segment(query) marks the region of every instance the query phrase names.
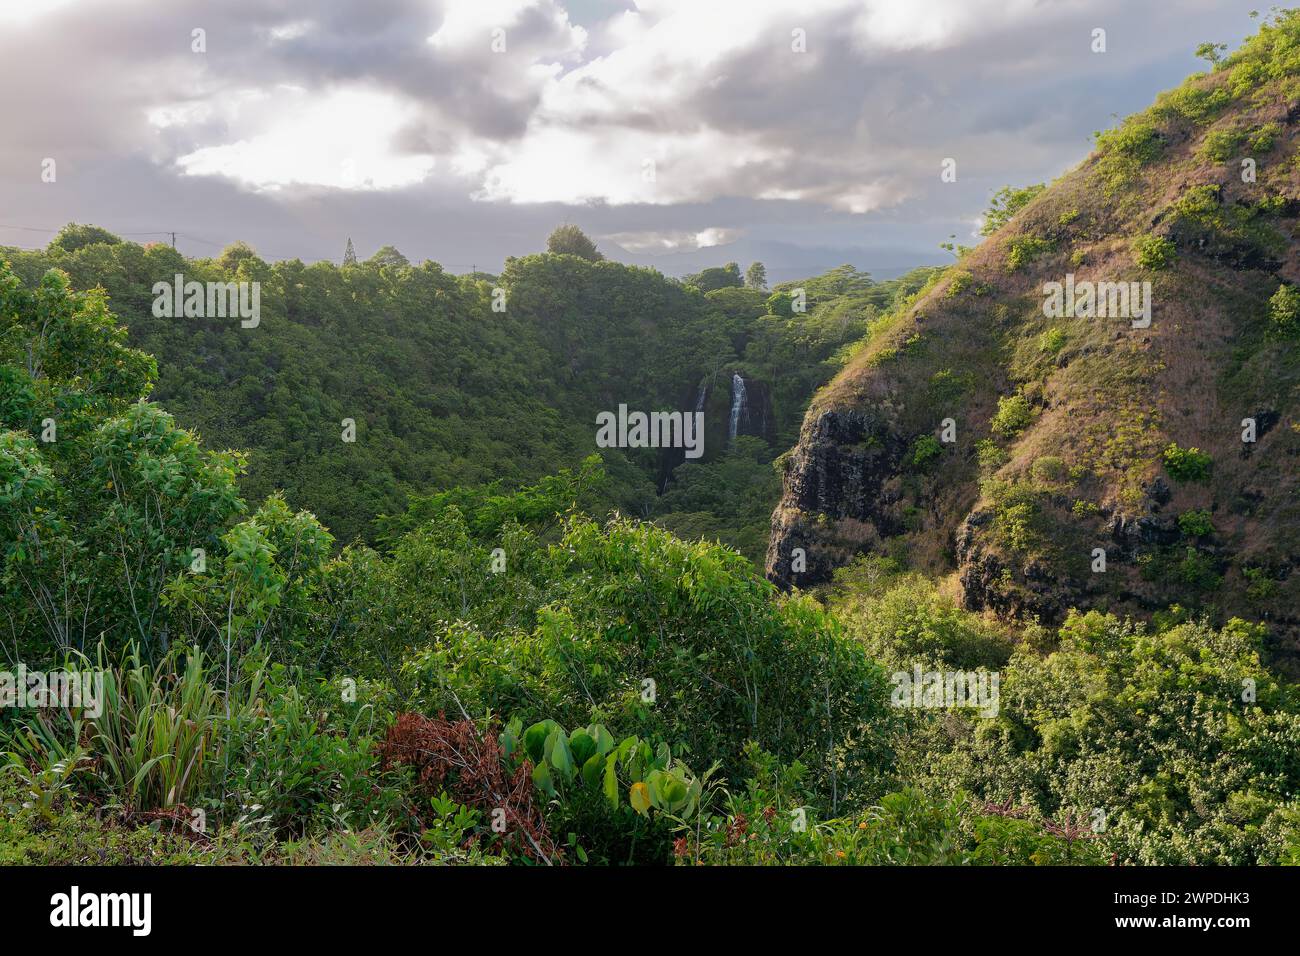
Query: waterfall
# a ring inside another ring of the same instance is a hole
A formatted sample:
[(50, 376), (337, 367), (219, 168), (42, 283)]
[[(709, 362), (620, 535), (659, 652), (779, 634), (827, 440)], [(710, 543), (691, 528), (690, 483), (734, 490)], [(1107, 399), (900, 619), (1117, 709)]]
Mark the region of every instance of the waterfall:
[(702, 380), (699, 387), (697, 401), (695, 409), (696, 412), (703, 412), (707, 395), (707, 380)]
[(740, 417), (745, 406), (746, 394), (745, 381), (739, 373), (733, 373), (732, 388), (732, 400), (729, 425), (729, 442), (735, 442)]

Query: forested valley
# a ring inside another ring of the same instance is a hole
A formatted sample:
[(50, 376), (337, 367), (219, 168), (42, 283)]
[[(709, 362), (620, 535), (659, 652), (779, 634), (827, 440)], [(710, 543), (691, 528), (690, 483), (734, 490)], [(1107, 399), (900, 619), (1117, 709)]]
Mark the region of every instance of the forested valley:
[[(1095, 151), (1055, 183), (998, 193), (979, 246), (953, 249), (955, 263), (878, 280), (850, 265), (767, 289), (762, 269), (731, 264), (678, 279), (608, 260), (576, 226), (559, 226), (546, 249), (506, 260), (500, 272), (456, 275), (387, 246), (363, 262), (266, 261), (242, 242), (207, 260), (71, 223), (42, 250), (0, 249), (0, 650), (10, 670), (99, 674), (103, 685), (74, 706), (0, 709), (0, 863), (56, 864), (889, 865), (1300, 864), (1300, 697), (1295, 686), (1300, 289), (1295, 240), (1300, 201), (1294, 103), (1300, 87), (1300, 18), (1284, 14), (1210, 69), (1098, 138)], [(1044, 319), (1040, 287), (1067, 272), (1151, 283), (1163, 304), (1150, 326)], [(598, 447), (597, 417), (620, 408), (702, 415), (703, 449)], [(258, 283), (259, 317), (159, 315), (157, 284)], [(1256, 158), (1259, 180), (1240, 180), (1236, 159)], [(953, 706), (953, 678), (978, 692)]]

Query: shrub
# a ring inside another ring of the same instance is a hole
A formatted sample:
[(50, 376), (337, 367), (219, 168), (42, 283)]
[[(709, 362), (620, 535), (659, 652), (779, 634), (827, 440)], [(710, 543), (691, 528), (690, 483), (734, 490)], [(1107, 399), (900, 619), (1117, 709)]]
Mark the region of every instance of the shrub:
[(1220, 187), (1214, 183), (1189, 188), (1170, 207), (1167, 219), (1171, 236), (1177, 245), (1198, 249), (1204, 254), (1213, 256), (1250, 257), (1279, 255), (1286, 249), (1286, 238), (1268, 221), (1277, 210), (1276, 199), (1266, 198), (1263, 202), (1250, 206), (1225, 201)]
[(579, 860), (601, 864), (667, 863), (671, 858), (672, 827), (689, 823), (714, 796), (711, 781), (716, 765), (700, 777), (673, 755), (667, 743), (655, 743), (633, 736), (617, 741), (601, 723), (568, 732), (553, 720), (544, 720), (524, 729), (514, 720), (499, 737), (507, 762), (531, 761), (533, 782), (548, 799), (547, 818), (553, 832), (569, 833), (569, 845)]
[[(312, 831), (332, 828), (363, 829), (402, 815), (403, 783), (382, 773), (374, 749), (389, 720), (376, 714), (373, 705), (339, 703), (339, 688), (328, 685), (300, 686), (290, 681), (290, 671), (279, 664), (268, 669), (255, 706), (236, 709), (224, 732), (230, 770), (223, 787), (229, 809), (227, 820), (243, 815), (257, 818), (280, 837), (296, 837)], [(359, 699), (371, 697), (370, 687), (362, 686)]]
[(1104, 154), (1122, 156), (1143, 164), (1153, 161), (1160, 154), (1163, 144), (1159, 133), (1153, 124), (1134, 118), (1130, 118), (1117, 128), (1095, 134), (1099, 151)]
[(1004, 465), (1008, 459), (1008, 452), (992, 439), (987, 438), (977, 441), (976, 446), (978, 463), (981, 471), (988, 473), (995, 471)]
[(1214, 591), (1222, 584), (1222, 578), (1215, 569), (1213, 559), (1192, 547), (1187, 547), (1183, 556), (1173, 568), (1174, 579), (1181, 584), (1195, 591)]
[(1282, 283), (1270, 299), (1269, 308), (1270, 336), (1282, 340), (1294, 340), (1300, 337), (1300, 288)]
[[(435, 815), (420, 810), (427, 825), (445, 817), (449, 808), (438, 803), (449, 798), (479, 815), (461, 818), (479, 841), (497, 846), (513, 857), (551, 864), (563, 859), (562, 848), (553, 840), (541, 810), (532, 778), (533, 766), (525, 760), (509, 771), (497, 735), (468, 720), (448, 721), (442, 715), (435, 719), (412, 713), (399, 714), (379, 749), (380, 767), (408, 766), (415, 772), (416, 782)], [(506, 825), (502, 833), (491, 825), (498, 818)]]
[[(915, 764), (926, 783), (964, 789), (987, 801), (1029, 801), (1039, 812), (1062, 820), (1070, 810), (1088, 816), (1097, 807), (1105, 813), (1106, 848), (1122, 863), (1240, 865), (1273, 859), (1284, 853), (1285, 816), (1300, 783), (1300, 717), (1292, 694), (1260, 661), (1265, 629), (1234, 619), (1221, 628), (1185, 619), (1162, 630), (1095, 612), (1072, 612), (1060, 630), (1060, 646), (1050, 655), (1019, 649), (1002, 672), (999, 716), (991, 721), (966, 712), (944, 714), (915, 737)], [(1252, 703), (1241, 698), (1245, 686), (1256, 688)]]
[(1163, 149), (1163, 140), (1153, 124), (1137, 118), (1130, 118), (1117, 128), (1096, 134), (1099, 155), (1097, 168), (1105, 186), (1106, 192), (1110, 194), (1131, 184), (1136, 178), (1142, 167), (1156, 159)]
[(912, 467), (918, 470), (925, 470), (941, 454), (942, 448), (940, 443), (935, 436), (926, 434), (916, 439), (913, 443), (909, 459)]
[(1246, 595), (1253, 601), (1268, 601), (1276, 595), (1277, 589), (1277, 583), (1265, 568), (1243, 568), (1242, 573), (1244, 578), (1247, 582)]
[(863, 642), (873, 657), (891, 670), (910, 669), (915, 662), (930, 668), (994, 669), (1004, 664), (1012, 651), (1009, 636), (1002, 627), (964, 609), (939, 593), (934, 584), (915, 572), (883, 576), (874, 587), (861, 579), (881, 571), (861, 562), (836, 574), (837, 592), (833, 607), (851, 633)]
[(1203, 123), (1211, 119), (1231, 102), (1234, 94), (1220, 87), (1207, 87), (1188, 83), (1174, 90), (1163, 93), (1157, 97), (1156, 104), (1151, 111), (1153, 116), (1164, 119), (1180, 118), (1199, 123)]
[(942, 369), (932, 374), (927, 390), (927, 403), (932, 407), (942, 407), (958, 401), (970, 390), (973, 384), (973, 376), (968, 372), (958, 373), (951, 369)]
[(1260, 154), (1270, 152), (1282, 130), (1281, 126), (1277, 123), (1271, 122), (1260, 127), (1251, 134), (1249, 140), (1249, 147), (1253, 153)]
[(1017, 394), (1000, 398), (998, 402), (998, 410), (991, 421), (991, 428), (994, 433), (1005, 439), (1013, 439), (1027, 428), (1033, 419), (1033, 410), (1028, 401), (1023, 395)]
[(991, 236), (1010, 220), (1018, 211), (1026, 206), (1046, 188), (1044, 184), (1040, 183), (1020, 188), (1005, 186), (994, 194), (980, 230), (981, 236)]
[(1214, 531), (1210, 513), (1208, 509), (1186, 511), (1178, 517), (1178, 523), (1182, 534), (1190, 538), (1205, 537)]
[[(490, 555), (477, 549), (465, 568), (466, 586), (494, 591), (510, 584), (485, 578), (510, 577), (527, 580), (513, 585), (518, 598), (483, 614), (461, 602), (459, 585), (441, 582), (442, 569), (460, 567), (465, 547), (452, 522), (435, 538), (412, 534), (393, 564), (394, 584), (381, 582), (365, 632), (437, 635), (408, 654), (399, 676), (426, 712), (463, 708), (471, 714), (503, 713), (527, 722), (551, 718), (573, 727), (595, 722), (615, 724), (643, 738), (670, 741), (704, 766), (720, 760), (728, 777), (737, 772), (744, 741), (754, 739), (783, 759), (800, 758), (817, 773), (826, 796), (860, 790), (878, 795), (878, 752), (889, 730), (886, 683), (878, 666), (809, 598), (776, 600), (775, 590), (737, 553), (710, 543), (681, 541), (659, 528), (625, 519), (605, 524), (574, 517), (550, 547), (520, 539), (507, 548), (513, 570), (497, 577), (482, 574)], [(648, 704), (642, 697), (644, 679), (654, 679), (660, 696)]]
[(1029, 236), (1018, 236), (1011, 239), (1008, 245), (1007, 266), (1009, 271), (1016, 271), (1052, 250), (1055, 244), (1052, 240)]
[(1052, 328), (1042, 333), (1039, 338), (1038, 346), (1040, 351), (1053, 355), (1058, 354), (1064, 346), (1067, 340), (1067, 336), (1064, 330), (1060, 328)]
[(957, 270), (953, 275), (944, 296), (946, 298), (954, 298), (967, 288), (974, 282), (973, 277), (970, 273), (963, 270)]
[(1154, 235), (1148, 235), (1135, 238), (1132, 245), (1137, 264), (1142, 268), (1154, 271), (1164, 270), (1174, 262), (1176, 255), (1176, 251), (1173, 242), (1166, 238)]
[(1236, 129), (1212, 130), (1205, 137), (1200, 148), (1201, 155), (1210, 162), (1224, 162), (1234, 157), (1246, 139), (1246, 134), (1244, 130)]
[(1212, 464), (1212, 457), (1196, 448), (1183, 448), (1172, 441), (1163, 452), (1164, 465), (1171, 477), (1180, 482), (1196, 482), (1208, 479)]
[(1038, 512), (1034, 502), (1023, 501), (1015, 501), (998, 510), (996, 528), (1010, 549), (1019, 553), (1027, 553), (1038, 539), (1033, 524)]
[(1052, 484), (1064, 481), (1068, 476), (1068, 469), (1060, 456), (1041, 456), (1035, 460), (1031, 468), (1031, 472), (1035, 480), (1043, 483)]
[(1021, 812), (988, 804), (981, 806), (964, 793), (939, 799), (912, 788), (888, 794), (860, 815), (820, 821), (802, 799), (804, 768), (797, 764), (782, 768), (768, 755), (756, 750), (750, 753), (755, 766), (744, 791), (729, 798), (726, 814), (711, 815), (703, 825), (686, 831), (676, 846), (679, 863), (695, 865), (868, 866), (931, 865), (1101, 865), (1106, 859), (1103, 842), (1084, 827), (1059, 827), (1049, 821), (1015, 818)]

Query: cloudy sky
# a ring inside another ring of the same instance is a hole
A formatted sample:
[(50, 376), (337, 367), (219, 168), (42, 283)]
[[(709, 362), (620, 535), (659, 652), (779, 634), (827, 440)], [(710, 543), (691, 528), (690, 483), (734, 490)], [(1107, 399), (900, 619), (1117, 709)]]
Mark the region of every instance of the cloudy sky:
[[(1203, 40), (1236, 44), (1258, 24), (1247, 16), (1255, 0), (364, 0), (0, 0), (0, 245), (42, 246), (65, 221), (92, 222), (144, 242), (156, 231), (175, 231), (185, 253), (208, 256), (235, 239), (248, 240), (265, 258), (340, 259), (349, 235), (362, 258), (389, 242), (417, 261), (431, 257), (454, 271), (499, 270), (503, 258), (539, 250), (551, 228), (565, 220), (582, 226), (608, 256), (680, 274), (706, 265), (762, 259), (776, 281), (848, 262), (882, 276), (946, 257), (937, 247), (951, 235), (968, 240), (994, 188), (1052, 179), (1086, 155), (1093, 133), (1201, 67), (1191, 52)], [(956, 159), (957, 182), (940, 182), (941, 162)], [(1097, 28), (1105, 29), (1105, 53), (1092, 52)], [(55, 182), (41, 179), (46, 159), (54, 159)]]

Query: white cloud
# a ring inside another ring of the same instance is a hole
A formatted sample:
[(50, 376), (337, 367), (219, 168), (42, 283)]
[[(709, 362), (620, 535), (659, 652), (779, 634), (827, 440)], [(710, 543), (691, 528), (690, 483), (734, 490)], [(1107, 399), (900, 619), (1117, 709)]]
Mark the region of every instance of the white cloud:
[[(731, 197), (804, 202), (861, 215), (897, 203), (913, 192), (899, 164), (912, 161), (920, 144), (899, 142), (918, 132), (916, 113), (940, 110), (932, 91), (912, 92), (901, 70), (916, 70), (927, 83), (944, 83), (944, 64), (904, 58), (929, 56), (1033, 16), (1056, 16), (1080, 0), (1065, 0), (1044, 12), (1031, 0), (638, 0), (635, 10), (616, 10), (589, 31), (572, 22), (562, 0), (434, 0), (432, 18), (411, 0), (412, 24), (428, 20), (430, 34), (393, 31), (375, 48), (372, 63), (346, 63), (351, 75), (332, 78), (334, 86), (295, 90), (263, 84), (255, 98), (229, 88), (214, 71), (205, 74), (202, 94), (148, 111), (151, 122), (189, 144), (175, 162), (186, 174), (225, 176), (263, 190), (304, 183), (349, 189), (398, 188), (437, 173), (481, 202), (676, 206)], [(283, 16), (258, 28), (272, 66), (282, 50), (330, 76), (333, 36), (320, 36), (320, 21)], [(880, 56), (895, 57), (893, 73), (872, 72)], [(794, 30), (805, 31), (807, 53), (790, 49)], [(505, 30), (505, 52), (492, 52), (493, 29)], [(962, 49), (958, 54), (987, 61), (984, 51)], [(910, 110), (898, 114), (898, 103), (911, 98)], [(944, 135), (930, 123), (925, 135)]]
[[(597, 34), (597, 46), (618, 46), (548, 81), (523, 138), (498, 152), (499, 160), (488, 165), (477, 198), (521, 203), (584, 202), (671, 204), (734, 196), (810, 201), (845, 212), (864, 213), (898, 202), (907, 195), (883, 150), (870, 150), (872, 129), (851, 112), (833, 151), (805, 136), (802, 128), (824, 105), (813, 101), (792, 109), (776, 103), (761, 125), (746, 129), (741, 119), (711, 112), (707, 105), (782, 83), (784, 74), (813, 75), (812, 96), (843, 102), (841, 91), (822, 60), (831, 43), (847, 30), (859, 55), (855, 70), (865, 75), (865, 49), (935, 48), (993, 28), (995, 23), (1023, 16), (1036, 0), (809, 0), (796, 4), (773, 0), (640, 0), (635, 11), (613, 16)], [(805, 30), (808, 53), (792, 52), (792, 30)], [(653, 183), (640, 174), (647, 160), (656, 163)]]
[(311, 20), (295, 20), (273, 27), (268, 32), (270, 37), (273, 41), (282, 42), (298, 39), (308, 34), (315, 27)]
[(520, 143), (497, 152), (501, 158), (485, 171), (483, 186), (475, 198), (522, 203), (552, 202), (581, 203), (600, 201), (616, 205), (640, 203), (656, 205), (681, 203), (725, 195), (744, 170), (780, 158), (784, 151), (763, 146), (758, 138), (706, 129), (667, 135), (643, 130), (579, 129), (543, 125), (529, 130)]
[[(499, 55), (509, 54), (521, 40), (527, 51), (561, 59), (569, 59), (580, 55), (586, 43), (587, 33), (582, 27), (571, 24), (562, 4), (549, 0), (462, 0), (448, 5), (444, 19), (437, 30), (427, 38), (427, 44), (442, 54), (468, 54), (493, 53), (494, 31), (504, 31), (504, 50)], [(521, 35), (512, 36), (515, 27), (523, 23), (528, 15), (537, 18)]]
[(721, 227), (711, 227), (695, 232), (682, 230), (617, 232), (602, 235), (597, 238), (613, 242), (629, 252), (636, 254), (664, 254), (696, 250), (731, 244), (743, 236), (743, 230)]
[[(845, 4), (843, 13), (851, 19), (855, 40), (863, 47), (876, 47), (894, 50), (938, 49), (994, 31), (1007, 24), (1023, 20), (1043, 6), (1038, 0), (869, 0), (869, 2)], [(1078, 5), (1068, 2), (1058, 4), (1052, 15), (1059, 15), (1065, 7)]]
[[(150, 229), (180, 203), (239, 235), (254, 212), (267, 217), (266, 234), (290, 237), (278, 249), (298, 247), (300, 217), (283, 215), (299, 184), (313, 197), (301, 215), (334, 215), (415, 249), (444, 241), (426, 228), (430, 208), (456, 210), (431, 218), (458, 223), (450, 257), (519, 253), (518, 238), (554, 224), (553, 203), (584, 204), (583, 222), (633, 251), (677, 251), (687, 258), (716, 243), (792, 247), (923, 249), (969, 225), (997, 185), (1045, 180), (1080, 160), (1092, 130), (1137, 107), (1196, 67), (1190, 50), (1207, 35), (1233, 42), (1251, 28), (1248, 0), (1186, 0), (1175, 18), (1153, 0), (606, 0), (278, 0), (216, 4), (203, 0), (0, 0), (0, 87), (24, 91), (8, 108), (0, 161), (18, 183), (37, 157), (59, 157), (60, 190), (11, 190), (0, 197), (36, 223), (140, 210)], [(1101, 58), (1088, 50), (1093, 25), (1108, 27), (1111, 51)], [(208, 29), (210, 55), (191, 54), (188, 31), (198, 23)], [(939, 185), (938, 162), (948, 155), (959, 160), (959, 183)], [(491, 53), (491, 27), (506, 29), (507, 53)], [(806, 31), (807, 53), (789, 48), (795, 28)], [(96, 186), (110, 176), (123, 186), (111, 198)]]
[(26, 24), (60, 9), (85, 0), (5, 0), (0, 5), (0, 24)]
[[(177, 158), (177, 164), (188, 175), (221, 175), (264, 190), (291, 185), (311, 185), (353, 189), (390, 189), (425, 179), (435, 165), (433, 156), (400, 154), (391, 149), (392, 138), (416, 115), (416, 108), (384, 93), (358, 88), (312, 93), (300, 87), (281, 86), (269, 91), (253, 91), (227, 101), (227, 121), (235, 141), (201, 148)], [(151, 117), (157, 126), (209, 117), (204, 105), (192, 105), (186, 108), (159, 111)]]

